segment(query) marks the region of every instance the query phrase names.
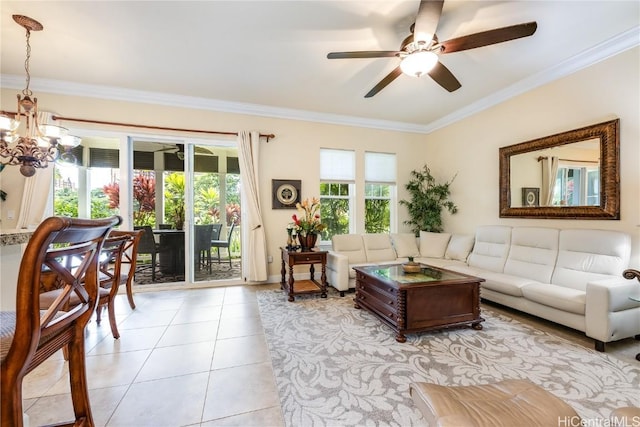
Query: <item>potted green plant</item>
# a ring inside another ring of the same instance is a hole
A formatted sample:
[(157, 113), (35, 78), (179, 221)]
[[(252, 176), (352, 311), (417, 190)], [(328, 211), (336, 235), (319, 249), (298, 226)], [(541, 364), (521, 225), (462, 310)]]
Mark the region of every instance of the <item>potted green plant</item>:
[(418, 236), (420, 231), (443, 232), (442, 219), (442, 212), (444, 208), (452, 214), (457, 213), (457, 207), (453, 202), (449, 200), (450, 192), (450, 186), (455, 178), (455, 175), (448, 181), (444, 183), (438, 183), (431, 173), (429, 167), (425, 164), (422, 169), (412, 171), (410, 180), (405, 186), (410, 195), (410, 200), (402, 200), (398, 203), (407, 207), (410, 219), (403, 223), (409, 225), (414, 233)]
[(171, 214), (170, 221), (175, 227), (178, 230), (182, 230), (184, 226), (185, 218), (185, 213), (184, 204), (181, 200), (177, 202)]

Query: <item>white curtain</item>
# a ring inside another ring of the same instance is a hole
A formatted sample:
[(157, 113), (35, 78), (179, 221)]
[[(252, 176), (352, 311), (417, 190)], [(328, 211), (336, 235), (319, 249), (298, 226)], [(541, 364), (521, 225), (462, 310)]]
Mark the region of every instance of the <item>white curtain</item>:
[(241, 194), (242, 200), (242, 276), (245, 281), (264, 281), (268, 280), (267, 269), (267, 258), (266, 241), (259, 196), (259, 177), (258, 170), (260, 141), (258, 132), (251, 132), (241, 131), (238, 136), (239, 158), (242, 190)]
[[(50, 195), (52, 187), (54, 163), (50, 163), (47, 168), (41, 169), (36, 169), (36, 173), (33, 177), (26, 178), (18, 217), (17, 228), (34, 228), (41, 223), (50, 212), (49, 208), (51, 201)], [(38, 112), (38, 120), (40, 124), (46, 124), (51, 123), (51, 118), (52, 114), (49, 112)]]
[(558, 167), (558, 157), (554, 156), (548, 156), (542, 160), (542, 193), (540, 202), (542, 206), (551, 206), (553, 201), (555, 184)]

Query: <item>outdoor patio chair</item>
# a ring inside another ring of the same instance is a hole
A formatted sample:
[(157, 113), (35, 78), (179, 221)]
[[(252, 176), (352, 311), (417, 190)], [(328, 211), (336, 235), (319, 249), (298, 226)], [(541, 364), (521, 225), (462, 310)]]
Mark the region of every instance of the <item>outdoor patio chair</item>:
[(211, 273), (211, 244), (213, 232), (213, 224), (199, 224), (194, 226), (194, 244), (195, 266), (196, 270), (200, 271), (203, 266), (208, 268), (209, 273)]
[[(75, 422), (60, 425), (94, 425), (88, 393), (85, 363), (85, 327), (96, 308), (98, 288), (99, 255), (105, 238), (113, 226), (119, 225), (121, 217), (115, 216), (110, 218), (94, 220), (63, 217), (51, 217), (44, 220), (35, 230), (27, 245), (22, 258), (17, 284), (16, 311), (0, 312), (1, 339), (0, 344), (0, 426), (23, 427), (23, 408), (22, 383), (25, 376), (59, 350), (67, 346), (69, 379)], [(39, 296), (44, 282), (54, 283), (63, 290), (48, 308), (41, 310)], [(70, 308), (68, 302), (72, 296), (77, 297), (80, 303)]]
[(151, 268), (152, 281), (156, 281), (156, 268), (158, 264), (158, 255), (160, 251), (160, 246), (154, 239), (153, 229), (149, 226), (145, 226), (139, 227), (137, 226), (133, 229), (138, 229), (143, 231), (138, 247), (137, 255), (144, 255), (146, 254), (151, 256), (151, 265), (143, 264), (137, 264), (136, 272), (142, 270)]
[(228, 232), (227, 239), (225, 240), (221, 240), (219, 239), (211, 241), (211, 247), (216, 248), (217, 252), (217, 262), (219, 263), (221, 262), (220, 249), (222, 248), (226, 248), (228, 253), (228, 259), (230, 267), (232, 267), (232, 264), (230, 248), (230, 243), (235, 226), (235, 223), (232, 223), (231, 227)]

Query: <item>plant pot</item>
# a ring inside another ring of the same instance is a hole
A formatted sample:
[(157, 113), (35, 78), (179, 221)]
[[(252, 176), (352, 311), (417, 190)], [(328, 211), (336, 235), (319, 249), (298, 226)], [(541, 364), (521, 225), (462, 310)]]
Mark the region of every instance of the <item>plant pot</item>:
[(304, 252), (309, 251), (315, 246), (317, 239), (317, 234), (311, 233), (304, 236), (298, 233), (298, 239), (300, 243), (301, 249)]

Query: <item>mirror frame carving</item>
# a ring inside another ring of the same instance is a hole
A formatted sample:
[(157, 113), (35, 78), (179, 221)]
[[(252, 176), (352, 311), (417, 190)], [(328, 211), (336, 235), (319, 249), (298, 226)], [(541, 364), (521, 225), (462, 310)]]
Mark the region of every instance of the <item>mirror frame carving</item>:
[[(499, 148), (500, 190), (500, 206), (499, 217), (504, 218), (513, 217), (547, 219), (553, 218), (560, 219), (603, 219), (620, 220), (620, 212), (619, 119), (613, 120), (509, 146)], [(510, 177), (510, 160), (511, 156), (586, 140), (598, 138), (600, 142), (600, 206), (548, 206), (526, 207), (510, 207), (511, 200)]]

